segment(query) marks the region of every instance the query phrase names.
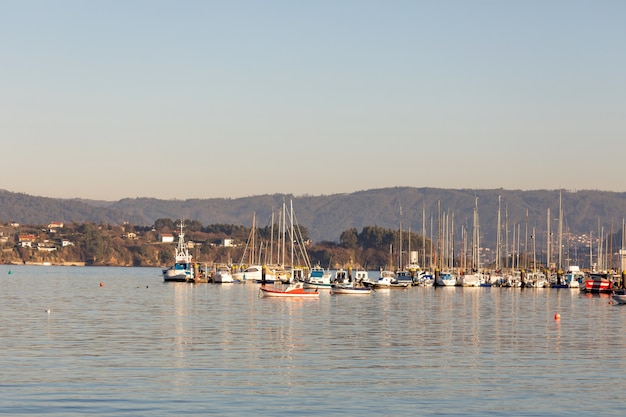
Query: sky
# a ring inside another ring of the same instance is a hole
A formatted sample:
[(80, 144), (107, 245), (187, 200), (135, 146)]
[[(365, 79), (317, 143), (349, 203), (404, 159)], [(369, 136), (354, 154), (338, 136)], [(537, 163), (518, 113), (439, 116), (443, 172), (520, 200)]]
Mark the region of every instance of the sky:
[(399, 186), (457, 189), (550, 189), (626, 191), (623, 172), (626, 153), (626, 2), (618, 0), (432, 1), (408, 0), (216, 1), (98, 0), (0, 0), (0, 130), (2, 149), (0, 189), (45, 197), (111, 200), (140, 197), (167, 199), (235, 198), (267, 194), (324, 195)]

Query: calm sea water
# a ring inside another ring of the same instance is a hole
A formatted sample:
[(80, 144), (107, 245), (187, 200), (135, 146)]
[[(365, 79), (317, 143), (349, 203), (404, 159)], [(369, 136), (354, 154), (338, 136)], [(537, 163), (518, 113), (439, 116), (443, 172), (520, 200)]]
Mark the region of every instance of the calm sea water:
[[(10, 266), (0, 266), (0, 390), (0, 414), (61, 416), (296, 415), (407, 415), (520, 415), (527, 416), (570, 415), (622, 415), (624, 408), (626, 364), (626, 307), (611, 305), (608, 297), (586, 296), (574, 290), (482, 288), (413, 288), (406, 290), (380, 290), (370, 296), (323, 295), (317, 300), (259, 298), (257, 284), (163, 284), (159, 269)], [(557, 311), (562, 320), (553, 320)]]

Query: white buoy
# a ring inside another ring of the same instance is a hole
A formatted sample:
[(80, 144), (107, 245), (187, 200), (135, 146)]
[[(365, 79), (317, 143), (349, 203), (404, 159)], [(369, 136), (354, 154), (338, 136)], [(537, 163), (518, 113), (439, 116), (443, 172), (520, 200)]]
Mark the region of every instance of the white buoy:
[(52, 310), (48, 309), (46, 310), (47, 314), (50, 314), (52, 312), (50, 311)]

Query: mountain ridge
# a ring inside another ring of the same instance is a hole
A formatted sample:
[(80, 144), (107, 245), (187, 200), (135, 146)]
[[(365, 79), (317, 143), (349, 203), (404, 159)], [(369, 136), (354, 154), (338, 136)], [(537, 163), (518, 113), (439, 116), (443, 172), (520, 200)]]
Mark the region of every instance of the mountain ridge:
[[(523, 233), (527, 227), (536, 230), (538, 242), (547, 238), (547, 209), (550, 208), (550, 216), (554, 222), (559, 216), (559, 194), (561, 194), (564, 217), (563, 230), (578, 234), (596, 232), (605, 227), (606, 233), (620, 229), (626, 208), (626, 193), (592, 190), (518, 190), (492, 189), (447, 189), (423, 187), (391, 187), (320, 196), (283, 194), (269, 194), (237, 198), (222, 198), (167, 200), (147, 197), (127, 198), (115, 201), (79, 199), (64, 199), (36, 196), (0, 190), (0, 221), (5, 223), (11, 221), (27, 224), (46, 224), (53, 221), (121, 224), (125, 222), (148, 227), (160, 218), (197, 220), (203, 224), (233, 224), (249, 226), (254, 212), (259, 226), (270, 224), (272, 213), (279, 210), (283, 203), (292, 204), (297, 222), (307, 228), (312, 240), (338, 242), (341, 232), (353, 228), (359, 230), (366, 226), (375, 225), (388, 228), (401, 228), (421, 234), (424, 228), (427, 236), (437, 238), (439, 219), (454, 225), (454, 229), (471, 229), (474, 206), (477, 200), (482, 238), (486, 245), (496, 241), (498, 204), (500, 198), (501, 233), (512, 232), (515, 224)], [(553, 233), (557, 232), (556, 223), (550, 226)]]

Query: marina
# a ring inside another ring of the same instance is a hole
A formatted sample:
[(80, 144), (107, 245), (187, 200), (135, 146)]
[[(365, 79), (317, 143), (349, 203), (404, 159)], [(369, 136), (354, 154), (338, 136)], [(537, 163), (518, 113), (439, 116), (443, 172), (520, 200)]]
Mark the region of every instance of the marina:
[(2, 293), (0, 339), (0, 367), (4, 370), (0, 413), (14, 415), (174, 416), (185, 415), (395, 415), (531, 415), (552, 416), (575, 415), (619, 415), (623, 409), (626, 334), (618, 330), (626, 326), (626, 307), (614, 302), (609, 294), (587, 294), (577, 289), (456, 287), (412, 287), (402, 291), (376, 290), (366, 297), (336, 296), (325, 290), (316, 299), (259, 297), (259, 284), (245, 283), (224, 285), (163, 282), (159, 268), (10, 266), (0, 267)]

